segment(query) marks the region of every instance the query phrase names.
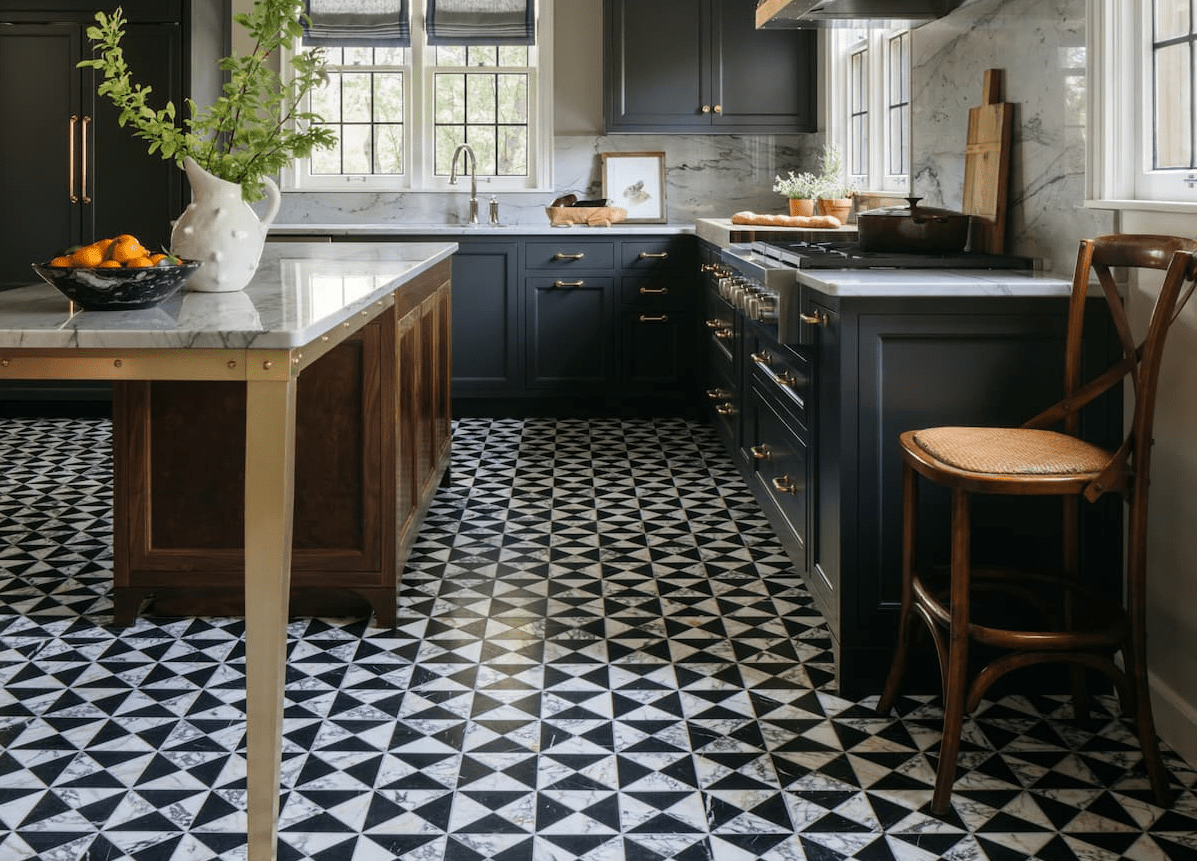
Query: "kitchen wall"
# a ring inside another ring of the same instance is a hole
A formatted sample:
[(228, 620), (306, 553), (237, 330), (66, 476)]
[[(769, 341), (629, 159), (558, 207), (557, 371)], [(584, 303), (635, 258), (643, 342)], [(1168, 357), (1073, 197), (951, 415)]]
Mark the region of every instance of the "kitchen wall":
[[(554, 7), (554, 115), (553, 190), (498, 194), (503, 223), (546, 224), (545, 206), (557, 196), (571, 191), (590, 198), (601, 193), (600, 152), (662, 151), (666, 153), (666, 200), (669, 222), (692, 224), (699, 217), (727, 217), (736, 211), (783, 212), (787, 201), (771, 191), (775, 174), (813, 167), (821, 150), (822, 135), (604, 135), (602, 113), (602, 0), (556, 0)], [(469, 192), (446, 184), (444, 193), (286, 193), (278, 218), (279, 223), (363, 222), (390, 223), (443, 223), (464, 220)], [(479, 197), (485, 201), (490, 195), (480, 183)]]
[[(1085, 1), (1081, 0), (972, 0), (947, 17), (914, 30), (912, 87), (915, 190), (932, 201), (958, 208), (962, 199), (963, 155), (968, 108), (979, 103), (982, 72), (989, 68), (1005, 69), (1005, 100), (1016, 104), (1009, 227), (1013, 252), (1044, 258), (1058, 275), (1071, 273), (1078, 239), (1109, 232), (1154, 233), (1197, 236), (1197, 216), (1172, 213), (1122, 212), (1084, 207), (1085, 133)], [(1197, 303), (1190, 303), (1172, 328), (1165, 357), (1154, 439), (1149, 538), (1148, 655), (1157, 725), (1161, 737), (1190, 762), (1197, 763), (1197, 560), (1197, 493), (1197, 446), (1193, 445), (1197, 416), (1192, 367), (1197, 366)], [(1127, 303), (1140, 338), (1153, 297), (1153, 284), (1130, 284)]]

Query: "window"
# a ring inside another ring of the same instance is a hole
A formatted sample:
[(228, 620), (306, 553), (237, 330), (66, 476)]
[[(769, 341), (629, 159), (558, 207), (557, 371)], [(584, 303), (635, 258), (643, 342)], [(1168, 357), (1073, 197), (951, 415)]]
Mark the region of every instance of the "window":
[(1197, 95), (1197, 50), (1197, 14), (1191, 0), (1089, 0), (1088, 15), (1090, 37), (1086, 65), (1089, 88), (1086, 122), (1089, 159), (1087, 198), (1098, 201), (1151, 202), (1153, 206), (1197, 203), (1197, 116), (1193, 103)]
[(840, 142), (847, 155), (847, 168), (851, 180), (862, 189), (881, 191), (905, 191), (909, 185), (910, 155), (910, 31), (887, 31), (851, 28), (834, 28), (830, 33), (833, 62), (829, 77), (831, 111), (828, 132), (830, 141)]
[(551, 89), (547, 59), (551, 54), (546, 3), (539, 14), (538, 45), (427, 45), (421, 3), (412, 3), (411, 48), (342, 47), (328, 49), (330, 84), (312, 97), (312, 108), (337, 134), (339, 145), (297, 162), (284, 181), (291, 190), (439, 190), (445, 188), (452, 169), (451, 159), (458, 145), (466, 142), (477, 157), (478, 182), (490, 191), (551, 188)]

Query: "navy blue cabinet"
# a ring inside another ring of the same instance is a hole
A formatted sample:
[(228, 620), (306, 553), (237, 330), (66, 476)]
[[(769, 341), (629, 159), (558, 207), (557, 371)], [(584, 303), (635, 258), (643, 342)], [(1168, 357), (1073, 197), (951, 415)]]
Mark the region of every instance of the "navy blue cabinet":
[(816, 36), (812, 30), (755, 30), (755, 0), (604, 0), (604, 112), (607, 132), (803, 133), (816, 131)]
[(523, 359), (519, 337), (520, 299), (518, 272), (518, 245), (516, 241), (456, 238), (459, 248), (452, 261), (452, 381), (454, 396), (459, 399), (473, 395), (496, 396), (519, 393), (523, 388)]

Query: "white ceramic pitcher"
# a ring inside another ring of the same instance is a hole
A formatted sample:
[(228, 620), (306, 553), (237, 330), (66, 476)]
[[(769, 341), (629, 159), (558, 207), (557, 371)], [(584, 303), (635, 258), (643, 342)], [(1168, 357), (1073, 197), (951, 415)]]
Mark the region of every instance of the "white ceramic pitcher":
[(256, 271), (263, 249), (268, 228), (277, 214), (281, 200), (277, 185), (266, 177), (267, 211), (261, 219), (243, 199), (241, 185), (218, 178), (201, 167), (190, 157), (185, 157), (184, 166), (192, 191), (192, 201), (173, 225), (171, 237), (171, 252), (184, 259), (200, 261), (202, 265), (187, 282), (186, 290), (205, 292), (230, 292), (242, 290), (249, 283)]

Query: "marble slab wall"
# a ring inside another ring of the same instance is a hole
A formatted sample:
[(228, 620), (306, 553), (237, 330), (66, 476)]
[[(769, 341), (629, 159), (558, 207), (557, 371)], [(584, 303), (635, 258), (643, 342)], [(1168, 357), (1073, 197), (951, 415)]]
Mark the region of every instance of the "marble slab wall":
[[(545, 208), (556, 196), (572, 192), (588, 198), (601, 195), (601, 169), (600, 152), (665, 152), (667, 219), (674, 223), (692, 223), (700, 217), (728, 217), (736, 211), (784, 212), (787, 201), (771, 191), (775, 175), (814, 168), (822, 148), (822, 135), (675, 135), (559, 136), (555, 138), (553, 192), (499, 192), (500, 220), (506, 224), (546, 224)], [(277, 221), (286, 224), (354, 222), (432, 224), (464, 222), (468, 215), (468, 182), (441, 192), (285, 192)], [(481, 217), (485, 220), (490, 193), (482, 182), (478, 189)]]
[(971, 0), (946, 17), (915, 29), (912, 40), (912, 123), (914, 192), (932, 204), (959, 210), (963, 197), (964, 156), (969, 108), (981, 104), (983, 71), (991, 68), (1004, 69), (1004, 100), (1015, 104), (1009, 199), (1008, 246), (1010, 252), (1043, 259), (1045, 268), (1058, 273), (1072, 272), (1079, 239), (1113, 231), (1113, 213), (1082, 208), (1085, 186), (1085, 0)]

